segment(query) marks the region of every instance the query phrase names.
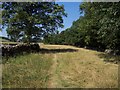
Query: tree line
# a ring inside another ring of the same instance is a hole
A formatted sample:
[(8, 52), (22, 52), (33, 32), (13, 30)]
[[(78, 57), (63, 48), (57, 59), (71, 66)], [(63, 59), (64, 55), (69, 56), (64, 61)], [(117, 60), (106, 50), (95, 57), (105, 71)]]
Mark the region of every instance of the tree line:
[(103, 50), (104, 51), (106, 49), (119, 50), (120, 52), (120, 2), (85, 2), (81, 4), (80, 5), (80, 13), (85, 15), (80, 17), (78, 20), (74, 21), (71, 27), (69, 28), (68, 28), (60, 33), (52, 34), (47, 35), (44, 40), (45, 43), (58, 44), (65, 44), (72, 45), (80, 47), (84, 47), (95, 48), (99, 50)]

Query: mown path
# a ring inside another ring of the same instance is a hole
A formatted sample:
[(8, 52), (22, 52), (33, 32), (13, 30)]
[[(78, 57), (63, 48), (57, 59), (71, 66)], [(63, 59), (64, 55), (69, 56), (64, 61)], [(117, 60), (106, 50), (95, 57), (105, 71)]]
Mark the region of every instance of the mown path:
[[(87, 88), (117, 88), (118, 86), (118, 64), (109, 63), (104, 61), (104, 60), (108, 59), (103, 52), (99, 52), (82, 48), (77, 48), (72, 46), (64, 45), (47, 45), (41, 44), (41, 49), (40, 53), (34, 53), (22, 56), (15, 58), (11, 58), (4, 64), (3, 65), (3, 87), (10, 88), (10, 87), (15, 88), (29, 88), (34, 88), (32, 87), (39, 88)], [(110, 59), (115, 59), (111, 57), (110, 55)]]
[(50, 71), (51, 75), (50, 82), (49, 80), (48, 87), (51, 88), (56, 88), (58, 84), (57, 83), (57, 78), (58, 80), (56, 72), (57, 64), (58, 64), (57, 61), (57, 55), (55, 54), (54, 53), (53, 64)]
[(87, 88), (91, 87), (92, 88), (97, 87), (101, 88), (102, 87), (117, 87), (118, 85), (118, 65), (110, 63), (107, 63), (103, 60), (107, 58), (103, 58), (102, 55), (105, 55), (101, 52), (93, 51), (94, 50), (89, 50), (81, 48), (71, 47), (73, 46), (57, 45), (45, 45), (44, 48), (50, 49), (51, 53), (54, 55), (53, 62), (51, 70), (50, 70), (52, 74), (50, 80), (48, 84), (48, 87), (52, 88), (59, 87), (80, 87)]

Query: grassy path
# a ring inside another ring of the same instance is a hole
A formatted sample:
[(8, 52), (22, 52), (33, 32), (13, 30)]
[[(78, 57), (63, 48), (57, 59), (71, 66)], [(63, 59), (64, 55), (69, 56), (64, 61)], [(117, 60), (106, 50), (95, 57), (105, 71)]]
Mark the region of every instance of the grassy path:
[[(107, 59), (103, 57), (100, 56), (104, 54), (101, 52), (94, 51), (81, 48), (71, 47), (73, 46), (55, 45), (47, 45), (43, 47), (49, 49), (55, 49), (52, 51), (55, 51), (53, 60), (54, 60), (53, 68), (54, 66), (54, 68), (52, 72), (53, 74), (51, 82), (50, 87), (73, 87), (92, 88), (99, 88), (103, 87), (106, 88), (110, 87), (110, 88), (114, 87), (118, 87), (118, 66), (117, 64), (109, 63), (104, 62), (103, 60)], [(64, 49), (64, 51), (61, 51), (61, 49)], [(73, 50), (68, 50), (70, 49), (75, 49)]]
[[(3, 87), (34, 87), (38, 88), (43, 87), (55, 88), (62, 87), (66, 88), (71, 87), (78, 88), (117, 88), (118, 86), (118, 66), (117, 64), (109, 63), (104, 62), (105, 59), (109, 59), (106, 57), (103, 56), (105, 55), (104, 53), (91, 50), (84, 49), (82, 48), (78, 48), (70, 46), (64, 45), (41, 45), (41, 48), (45, 48), (39, 53), (35, 54), (31, 54), (23, 56), (21, 56), (17, 58), (11, 58), (7, 63), (3, 65)], [(112, 56), (110, 59), (113, 59)], [(116, 57), (119, 58), (120, 58), (120, 57)]]
[(57, 78), (58, 80), (56, 72), (57, 64), (58, 64), (57, 61), (57, 55), (55, 54), (54, 53), (53, 64), (50, 71), (51, 75), (52, 75), (48, 84), (48, 87), (51, 88), (56, 88), (58, 84), (57, 83)]

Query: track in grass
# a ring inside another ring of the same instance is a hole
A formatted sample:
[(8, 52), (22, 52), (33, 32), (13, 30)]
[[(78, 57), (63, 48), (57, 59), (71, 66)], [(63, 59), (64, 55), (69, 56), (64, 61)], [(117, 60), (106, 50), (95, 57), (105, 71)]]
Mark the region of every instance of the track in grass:
[(43, 53), (36, 54), (32, 54), (9, 59), (7, 63), (3, 65), (3, 87), (13, 87), (11, 88), (21, 87), (26, 88), (24, 87), (29, 87), (42, 88), (40, 87), (47, 88), (45, 87), (52, 88), (68, 87), (81, 88), (117, 88), (118, 86), (118, 66), (117, 64), (107, 63), (103, 61), (107, 58), (103, 57), (100, 56), (100, 55), (105, 53), (79, 48), (74, 47), (65, 45), (42, 45), (41, 48), (43, 48), (43, 51), (40, 51)]
[(53, 64), (50, 71), (51, 75), (51, 77), (49, 81), (48, 86), (50, 88), (56, 88), (58, 86), (57, 79), (58, 79), (57, 76), (56, 72), (57, 64), (58, 64), (57, 61), (57, 55), (55, 54), (54, 53)]

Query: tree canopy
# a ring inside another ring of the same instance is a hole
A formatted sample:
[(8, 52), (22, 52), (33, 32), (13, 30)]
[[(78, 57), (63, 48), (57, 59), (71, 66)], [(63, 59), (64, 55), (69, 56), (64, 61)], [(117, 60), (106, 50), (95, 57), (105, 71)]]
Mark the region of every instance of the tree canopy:
[[(57, 36), (62, 41), (58, 44), (64, 44), (64, 43), (81, 47), (85, 47), (86, 46), (92, 48), (97, 48), (101, 50), (103, 49), (103, 50), (107, 48), (110, 49), (116, 50), (120, 50), (120, 16), (120, 2), (85, 2), (80, 5), (80, 13), (84, 14), (84, 16), (82, 16), (77, 20), (73, 22), (72, 26), (64, 31), (63, 31), (58, 35)], [(55, 41), (54, 43), (56, 43)]]
[(23, 40), (26, 42), (31, 42), (32, 40), (36, 40), (40, 39), (40, 38), (45, 36), (50, 33), (54, 33), (58, 28), (59, 27), (63, 28), (63, 21), (62, 16), (66, 16), (65, 9), (64, 11), (64, 6), (60, 6), (54, 2), (3, 2), (2, 7), (3, 9), (2, 14), (3, 26), (7, 27), (7, 32), (9, 36), (12, 40), (16, 41), (21, 38)]

